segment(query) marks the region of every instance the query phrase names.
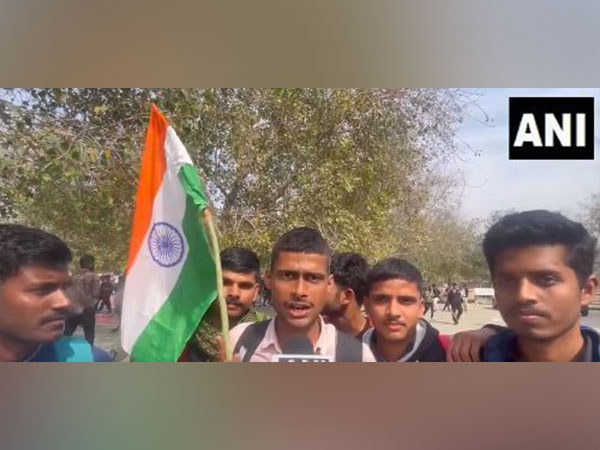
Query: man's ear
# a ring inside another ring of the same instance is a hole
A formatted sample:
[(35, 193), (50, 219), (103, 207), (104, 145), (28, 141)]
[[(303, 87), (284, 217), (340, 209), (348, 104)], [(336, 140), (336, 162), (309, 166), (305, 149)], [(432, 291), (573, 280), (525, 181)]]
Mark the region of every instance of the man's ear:
[(591, 275), (586, 281), (582, 289), (582, 294), (581, 305), (587, 305), (591, 304), (594, 300), (598, 287), (599, 282), (597, 277), (595, 275)]
[(335, 293), (337, 290), (337, 285), (336, 287), (335, 283), (331, 284), (330, 285), (329, 280), (327, 280), (327, 289), (329, 293)]
[(258, 299), (260, 295), (261, 292), (260, 285), (258, 282), (254, 287), (255, 291), (253, 298), (253, 303), (255, 303)]
[(331, 274), (328, 276), (327, 283), (327, 289), (334, 290), (335, 290), (335, 284), (333, 274)]
[(353, 290), (349, 288), (342, 290), (340, 298), (340, 304), (344, 306), (348, 306), (351, 302), (356, 301), (356, 299), (355, 294)]
[(265, 272), (264, 283), (265, 287), (269, 290), (271, 290), (271, 271), (269, 270)]

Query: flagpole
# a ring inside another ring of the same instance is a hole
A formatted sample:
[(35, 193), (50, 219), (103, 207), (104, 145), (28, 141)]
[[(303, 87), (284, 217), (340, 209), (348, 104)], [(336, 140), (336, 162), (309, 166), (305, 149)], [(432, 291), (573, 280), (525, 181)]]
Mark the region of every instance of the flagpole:
[(223, 292), (224, 292), (221, 262), (220, 257), (220, 252), (215, 224), (213, 220), (211, 211), (206, 207), (203, 212), (203, 217), (208, 229), (212, 248), (214, 253), (213, 258), (215, 263), (217, 283), (218, 298), (222, 330), (222, 335), (225, 346), (226, 355), (228, 360), (232, 360), (232, 350), (229, 335), (229, 324), (227, 312), (227, 307)]

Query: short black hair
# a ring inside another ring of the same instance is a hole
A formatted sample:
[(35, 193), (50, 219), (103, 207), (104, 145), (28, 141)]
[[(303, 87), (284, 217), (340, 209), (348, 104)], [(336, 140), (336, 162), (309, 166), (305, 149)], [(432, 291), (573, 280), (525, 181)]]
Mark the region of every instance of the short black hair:
[(230, 247), (221, 251), (220, 256), (222, 270), (226, 270), (234, 272), (247, 274), (250, 273), (254, 273), (258, 283), (260, 279), (260, 262), (256, 253), (248, 248), (240, 247)]
[(367, 279), (367, 295), (376, 283), (391, 280), (398, 279), (417, 284), (417, 286), (420, 293), (422, 291), (423, 279), (419, 269), (409, 262), (403, 259), (397, 258), (388, 258), (379, 262), (368, 272)]
[(271, 256), (271, 267), (274, 267), (277, 258), (281, 252), (290, 252), (312, 254), (319, 254), (327, 257), (327, 265), (328, 271), (331, 258), (331, 249), (322, 235), (315, 229), (307, 227), (300, 227), (291, 230), (282, 235), (275, 244)]
[(85, 254), (80, 257), (79, 264), (81, 269), (85, 269), (93, 271), (95, 270), (95, 259), (93, 255), (89, 254)]
[(369, 268), (368, 264), (364, 257), (356, 253), (337, 253), (333, 255), (331, 263), (331, 272), (333, 275), (335, 284), (345, 289), (352, 289), (355, 295), (358, 305), (362, 305), (367, 292), (366, 287), (366, 279)]
[(0, 283), (16, 275), (22, 267), (34, 265), (50, 268), (58, 268), (69, 264), (72, 260), (72, 253), (66, 244), (60, 239), (54, 235), (38, 229), (14, 224), (0, 224)]
[(571, 220), (559, 213), (545, 210), (533, 210), (517, 213), (508, 214), (491, 226), (485, 235), (483, 242), (483, 250), (490, 272), (493, 276), (494, 265), (499, 254), (508, 249), (532, 246), (561, 245), (567, 247), (568, 251), (567, 263), (576, 273), (580, 285), (581, 287), (592, 273), (596, 254), (596, 239), (592, 237), (582, 224)]

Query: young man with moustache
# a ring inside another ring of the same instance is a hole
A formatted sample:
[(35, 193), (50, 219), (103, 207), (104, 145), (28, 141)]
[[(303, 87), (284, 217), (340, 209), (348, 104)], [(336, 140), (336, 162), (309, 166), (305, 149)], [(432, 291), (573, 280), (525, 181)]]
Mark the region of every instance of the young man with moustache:
[(424, 319), (424, 300), (421, 294), (422, 277), (418, 269), (409, 262), (396, 258), (389, 258), (375, 265), (367, 275), (367, 289), (366, 308), (374, 327), (365, 333), (362, 341), (369, 346), (376, 362), (443, 362), (447, 361), (462, 362), (472, 362), (479, 361), (481, 352), (487, 340), (497, 332), (493, 327), (485, 327), (481, 329), (462, 332), (451, 337), (441, 334)]
[(325, 240), (317, 230), (301, 226), (286, 233), (276, 242), (272, 252), (271, 266), (265, 277), (265, 285), (271, 290), (273, 305), (277, 313), (275, 318), (265, 322), (253, 324), (241, 324), (231, 330), (230, 334), (236, 360), (251, 362), (270, 362), (283, 353), (287, 344), (291, 339), (300, 337), (309, 340), (315, 354), (329, 357), (335, 361), (362, 361), (364, 352), (369, 353), (369, 349), (357, 339), (336, 329), (332, 324), (326, 324), (320, 315), (327, 300), (328, 291), (333, 289), (334, 280), (329, 270), (331, 251)]
[[(269, 319), (266, 315), (252, 310), (260, 294), (260, 264), (258, 256), (252, 250), (241, 247), (230, 247), (222, 251), (220, 255), (223, 278), (224, 295), (227, 305), (227, 312), (230, 329), (241, 323), (250, 323), (263, 321)], [(218, 360), (219, 350), (215, 337), (220, 336), (222, 330), (220, 317), (219, 304), (215, 301), (202, 320), (195, 334), (179, 361), (202, 362), (214, 362)]]
[(0, 362), (20, 361), (41, 362), (79, 361), (88, 362), (102, 362), (111, 361), (111, 357), (103, 351), (92, 346), (82, 338), (62, 337), (66, 319), (81, 310), (64, 292), (69, 283), (68, 265), (72, 259), (71, 252), (64, 242), (55, 236), (37, 229), (16, 225), (0, 224)]
[(333, 289), (329, 291), (327, 300), (322, 314), (327, 322), (333, 324), (337, 329), (360, 339), (371, 326), (370, 321), (363, 314), (361, 310), (366, 294), (366, 278), (369, 266), (364, 257), (356, 253), (335, 253), (332, 258), (331, 267), (334, 283)]
[(419, 270), (409, 262), (398, 258), (388, 258), (375, 265), (369, 272), (367, 278), (367, 289), (366, 308), (374, 328), (365, 333), (362, 341), (369, 346), (376, 361), (381, 362), (446, 362), (446, 348), (449, 343), (449, 338), (441, 336), (438, 331), (422, 318), (424, 313), (424, 301), (421, 294), (423, 281)]
[(580, 308), (591, 303), (598, 286), (598, 280), (592, 272), (596, 253), (596, 241), (581, 224), (570, 220), (560, 214), (542, 210), (510, 214), (502, 218), (489, 229), (484, 238), (483, 249), (492, 277), (498, 308), (509, 329), (496, 328), (499, 333), (488, 340), (483, 351), (483, 360), (494, 362), (600, 362), (600, 337), (596, 331), (580, 324)]

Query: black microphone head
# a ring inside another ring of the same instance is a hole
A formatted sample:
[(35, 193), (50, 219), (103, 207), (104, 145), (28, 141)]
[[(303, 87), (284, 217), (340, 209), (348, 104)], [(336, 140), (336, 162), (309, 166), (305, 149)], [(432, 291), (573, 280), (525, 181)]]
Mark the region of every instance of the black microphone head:
[(297, 355), (314, 355), (314, 350), (311, 341), (307, 337), (303, 336), (293, 336), (286, 341), (282, 349), (284, 354)]

